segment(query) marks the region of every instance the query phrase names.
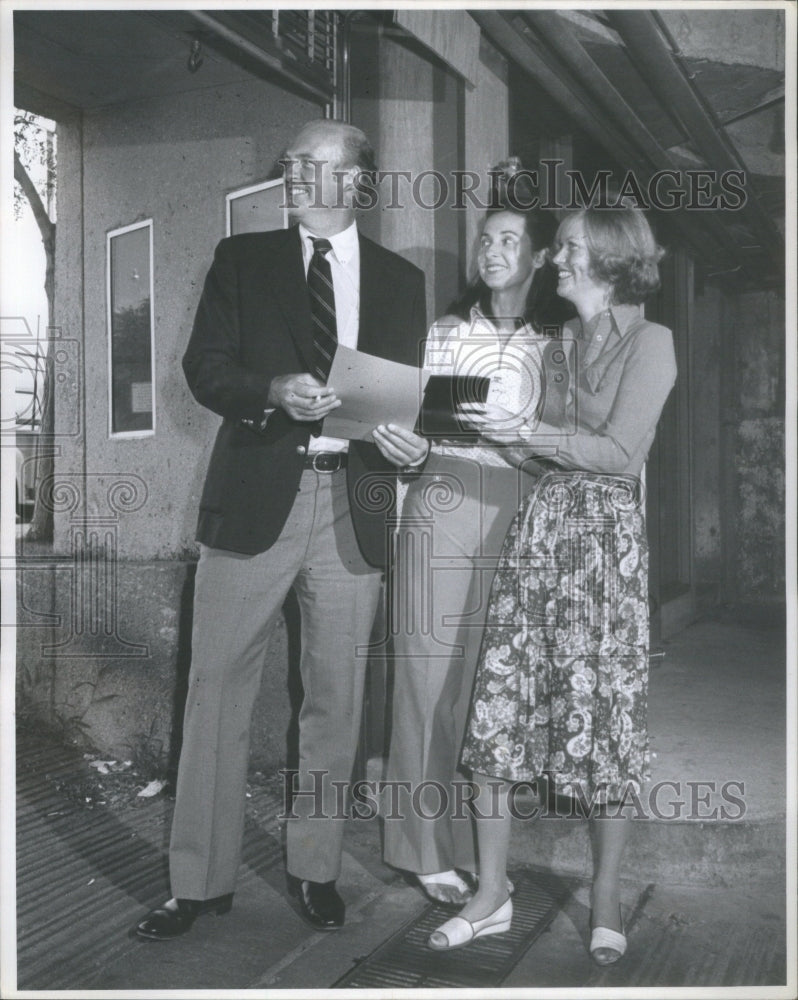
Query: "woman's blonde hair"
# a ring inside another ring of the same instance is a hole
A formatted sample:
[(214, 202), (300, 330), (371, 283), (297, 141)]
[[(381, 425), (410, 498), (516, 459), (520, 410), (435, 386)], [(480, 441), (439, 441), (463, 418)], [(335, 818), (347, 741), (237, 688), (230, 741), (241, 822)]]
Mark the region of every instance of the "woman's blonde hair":
[(660, 280), (658, 264), (665, 252), (657, 243), (647, 220), (641, 210), (632, 206), (609, 209), (588, 208), (565, 218), (582, 218), (587, 247), (590, 254), (591, 268), (596, 277), (612, 286), (612, 301), (616, 304), (639, 304), (652, 292), (659, 288)]

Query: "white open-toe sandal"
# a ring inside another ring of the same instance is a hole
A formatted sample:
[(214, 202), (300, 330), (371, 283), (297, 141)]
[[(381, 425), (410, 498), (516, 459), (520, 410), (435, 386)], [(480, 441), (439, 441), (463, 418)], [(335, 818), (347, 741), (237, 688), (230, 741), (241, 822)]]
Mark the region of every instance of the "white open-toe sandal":
[(503, 933), (510, 929), (513, 909), (512, 900), (508, 898), (498, 909), (483, 919), (472, 922), (460, 916), (454, 917), (442, 925), (431, 934), (428, 940), (428, 946), (434, 950), (450, 950), (464, 946), (474, 939), (484, 936)]
[(589, 950), (592, 958), (598, 965), (605, 966), (613, 964), (623, 956), (627, 947), (627, 940), (624, 933), (615, 931), (609, 928), (599, 926), (592, 930)]

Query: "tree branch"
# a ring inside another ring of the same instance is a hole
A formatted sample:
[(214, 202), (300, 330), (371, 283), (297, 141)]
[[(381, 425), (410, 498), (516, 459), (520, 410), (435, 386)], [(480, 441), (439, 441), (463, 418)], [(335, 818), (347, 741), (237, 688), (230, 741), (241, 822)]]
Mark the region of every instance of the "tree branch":
[(30, 205), (41, 234), (42, 239), (46, 250), (53, 250), (55, 225), (50, 219), (48, 213), (36, 188), (15, 149), (14, 156), (14, 177), (22, 189)]
[[(46, 444), (43, 455), (37, 458), (37, 483), (33, 517), (27, 536), (29, 540), (53, 541), (53, 513), (50, 505), (43, 501), (41, 486), (52, 474), (54, 465), (52, 452), (46, 446), (53, 444), (55, 428), (53, 341), (48, 338), (44, 377), (40, 440)], [(30, 205), (39, 229), (45, 253), (46, 269), (44, 284), (48, 303), (48, 329), (54, 322), (54, 284), (56, 224), (51, 220), (36, 188), (16, 150), (14, 154), (14, 175)]]

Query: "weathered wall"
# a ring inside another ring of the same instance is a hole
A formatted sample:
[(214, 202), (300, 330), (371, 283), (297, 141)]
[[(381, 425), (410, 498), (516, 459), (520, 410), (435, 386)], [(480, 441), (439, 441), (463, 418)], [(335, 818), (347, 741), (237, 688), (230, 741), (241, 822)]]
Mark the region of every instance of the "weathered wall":
[[(54, 355), (56, 379), (55, 384), (54, 475), (59, 477), (66, 471), (80, 475), (85, 467), (85, 448), (86, 398), (84, 372), (85, 345), (83, 339), (84, 304), (83, 289), (83, 207), (84, 201), (82, 135), (82, 115), (76, 113), (65, 118), (59, 118), (57, 125), (58, 167), (54, 314), (52, 335), (60, 341)], [(63, 532), (63, 517), (57, 512), (54, 516), (56, 533), (55, 552), (63, 551), (60, 537)]]
[[(81, 444), (85, 449), (85, 470), (75, 450), (56, 465), (59, 477), (87, 476), (72, 481), (84, 492), (79, 510), (97, 518), (107, 513), (107, 492), (113, 481), (131, 474), (137, 503), (146, 488), (146, 501), (129, 513), (118, 533), (118, 556), (139, 559), (181, 556), (192, 552), (196, 512), (210, 446), (219, 420), (193, 402), (179, 367), (205, 274), (216, 244), (225, 234), (225, 193), (265, 179), (298, 124), (321, 114), (320, 108), (266, 83), (254, 80), (221, 88), (193, 92), (85, 113), (83, 117), (83, 156), (76, 162), (74, 149), (61, 157), (71, 174), (81, 176), (84, 219), (59, 217), (59, 245), (64, 245), (55, 311), (70, 333), (79, 332), (81, 307), (85, 317), (80, 381), (85, 419)], [(154, 436), (134, 439), (109, 439), (106, 307), (106, 237), (109, 230), (153, 218), (156, 428)], [(67, 551), (74, 510), (56, 515), (56, 551)], [(65, 388), (59, 398), (58, 420), (69, 421), (76, 400)], [(85, 252), (67, 251), (73, 239)], [(70, 213), (71, 200), (64, 198), (65, 212)]]
[(785, 439), (784, 435), (785, 331), (784, 298), (773, 292), (751, 293), (736, 296), (733, 313), (735, 344), (736, 395), (734, 417), (737, 430), (734, 460), (736, 472), (736, 534), (737, 598), (746, 601), (783, 601), (785, 596)]
[(738, 294), (707, 284), (695, 298), (692, 397), (694, 564), (697, 585), (717, 584), (723, 601), (755, 603), (785, 600), (785, 484), (784, 392), (785, 386), (785, 321), (783, 297), (774, 292), (750, 292)]
[[(68, 556), (54, 563), (47, 550), (28, 546), (18, 574), (17, 685), (21, 706), (34, 706), (36, 713), (58, 727), (68, 739), (83, 741), (120, 760), (139, 756), (177, 764), (190, 658), (194, 562), (177, 560), (147, 562), (99, 558), (79, 568)], [(251, 732), (252, 766), (273, 770), (289, 759), (290, 733), (301, 690), (296, 661), (296, 620), (289, 607), (288, 615), (279, 617), (267, 647), (264, 682), (253, 713)], [(109, 613), (98, 614), (94, 600), (108, 589), (116, 596)]]
[(658, 12), (674, 37), (684, 56), (731, 64), (747, 65), (783, 70), (785, 55), (785, 12), (774, 9), (735, 11), (731, 17), (729, 11), (689, 10), (668, 9), (664, 6)]
[(705, 286), (702, 294), (695, 294), (693, 311), (693, 368), (691, 384), (692, 423), (694, 452), (693, 471), (694, 566), (697, 586), (719, 583), (722, 565), (720, 491), (721, 374), (719, 361), (722, 345), (724, 304), (722, 293), (714, 286)]

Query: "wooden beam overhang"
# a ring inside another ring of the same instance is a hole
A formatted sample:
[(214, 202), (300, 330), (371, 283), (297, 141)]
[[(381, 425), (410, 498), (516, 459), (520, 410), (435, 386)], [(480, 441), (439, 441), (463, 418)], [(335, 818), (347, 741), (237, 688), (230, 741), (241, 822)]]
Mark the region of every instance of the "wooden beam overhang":
[[(472, 15), (495, 45), (499, 48), (525, 72), (536, 80), (569, 114), (577, 125), (607, 151), (613, 161), (634, 170), (642, 178), (647, 178), (654, 172), (651, 161), (606, 112), (585, 84), (576, 79), (570, 69), (548, 45), (539, 41), (532, 27), (518, 14), (472, 10)], [(735, 262), (725, 232), (722, 241), (713, 232), (711, 236), (703, 225), (699, 226), (685, 219), (685, 213), (675, 213), (673, 220), (691, 246), (704, 257), (712, 260), (724, 268)], [(552, 11), (543, 16), (551, 17)]]
[(268, 80), (278, 79), (301, 95), (321, 103), (333, 105), (339, 97), (339, 83), (334, 74), (306, 56), (301, 45), (291, 44), (291, 40), (281, 34), (283, 28), (278, 19), (280, 11), (214, 10), (165, 10), (154, 9), (147, 12), (148, 17), (162, 26), (194, 39), (223, 56), (249, 73)]
[[(633, 171), (644, 185), (658, 170), (683, 170), (684, 164), (662, 145), (625, 93), (620, 91), (583, 45), (567, 17), (554, 11), (526, 11), (491, 12), (474, 9), (471, 14), (492, 42), (551, 95), (567, 111), (575, 125), (602, 147), (615, 163)], [(671, 211), (669, 221), (699, 256), (701, 263), (717, 273), (745, 270), (758, 281), (780, 281), (783, 273), (783, 239), (773, 221), (767, 216), (749, 185), (745, 190), (749, 203), (737, 210)], [(642, 48), (622, 52), (686, 139), (694, 145), (701, 159), (694, 165), (719, 172), (745, 169), (726, 135), (721, 138), (722, 126), (704, 114), (700, 119), (693, 106), (690, 116), (672, 114), (675, 97), (666, 97), (660, 78), (642, 70), (650, 43), (648, 39)], [(626, 41), (615, 18), (622, 16), (625, 31), (640, 18), (651, 20), (650, 12), (613, 10), (602, 21), (612, 29), (620, 47)], [(716, 139), (711, 145), (705, 141), (707, 131), (712, 131)], [(666, 41), (657, 33), (660, 55)], [(680, 68), (681, 82), (690, 87)]]
[(210, 13), (199, 10), (190, 10), (190, 15), (204, 30), (204, 40), (209, 44), (224, 43), (226, 53), (228, 45), (235, 53), (242, 55), (274, 74), (281, 76), (303, 92), (326, 103), (332, 103), (335, 96), (335, 83), (313, 67), (305, 65), (300, 72), (292, 68), (288, 57), (265, 31), (254, 31), (251, 24), (241, 19), (241, 14), (227, 13), (221, 10)]
[[(663, 107), (686, 132), (699, 152), (711, 167), (720, 171), (746, 169), (714, 114), (688, 79), (674, 54), (668, 47), (652, 11), (629, 11), (612, 9), (608, 14), (610, 22), (624, 41), (628, 52), (638, 71), (656, 93), (661, 94)], [(783, 273), (784, 263), (784, 239), (775, 224), (759, 203), (755, 192), (751, 190), (740, 213), (758, 241), (763, 252)]]
[[(662, 170), (679, 170), (679, 165), (662, 146), (633, 109), (584, 48), (572, 27), (565, 18), (553, 11), (539, 12), (526, 11), (522, 18), (536, 33), (546, 47), (557, 56), (573, 80), (577, 81), (586, 92), (590, 93), (602, 109), (603, 120), (617, 123), (624, 134), (637, 150), (646, 173), (640, 179), (646, 186), (652, 175)], [(732, 258), (739, 247), (714, 214), (708, 214), (705, 220), (716, 242)], [(694, 243), (702, 237), (684, 216), (678, 214), (675, 220), (687, 237)]]
[(563, 106), (582, 129), (604, 145), (615, 150), (615, 159), (619, 156), (633, 163), (639, 162), (639, 156), (620, 131), (611, 123), (606, 123), (606, 132), (602, 132), (603, 126), (597, 119), (599, 109), (589, 93), (573, 81), (567, 82), (559, 72), (561, 68), (551, 55), (538, 45), (532, 33), (514, 11), (508, 14), (473, 9), (472, 15), (494, 44), (503, 51), (524, 71), (531, 76)]

